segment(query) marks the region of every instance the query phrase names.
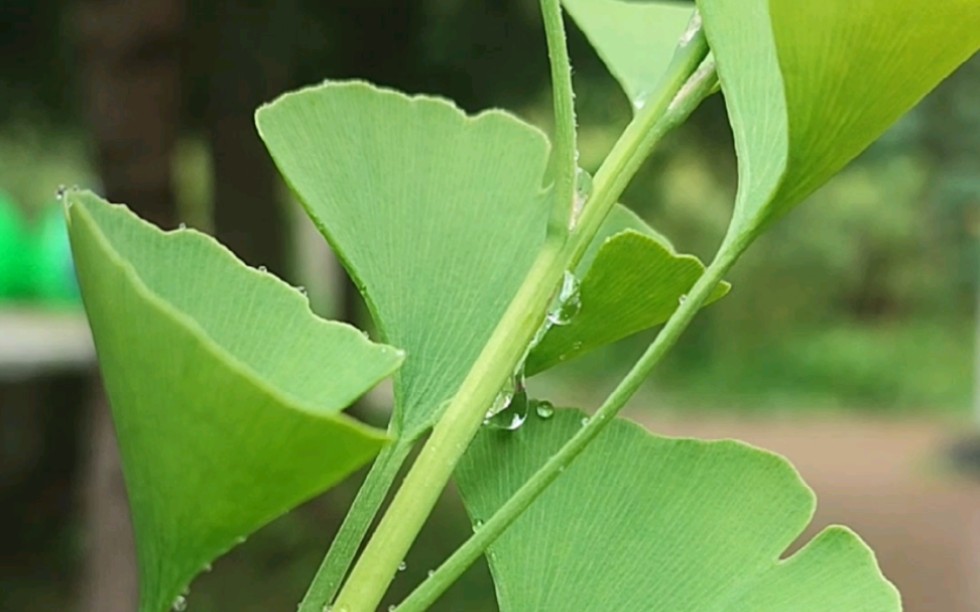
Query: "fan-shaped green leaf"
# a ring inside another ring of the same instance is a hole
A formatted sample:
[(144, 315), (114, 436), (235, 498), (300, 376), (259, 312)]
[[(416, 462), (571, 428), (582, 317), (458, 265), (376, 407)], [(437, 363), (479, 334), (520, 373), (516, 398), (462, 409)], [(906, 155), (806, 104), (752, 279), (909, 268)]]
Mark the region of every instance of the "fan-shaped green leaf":
[(91, 324), (119, 441), (137, 541), (140, 576), (140, 611), (165, 611), (198, 572), (257, 528), (339, 481), (373, 457), (385, 442), (384, 434), (342, 415), (339, 411), (397, 368), (403, 357), (397, 349), (373, 344), (352, 327), (315, 318), (302, 294), (268, 274), (248, 268), (211, 238), (193, 231), (161, 232), (120, 206), (108, 205), (90, 193), (76, 192), (67, 195), (69, 232), (86, 310)]
[(736, 231), (753, 233), (803, 199), (849, 162), (951, 72), (980, 48), (980, 3), (975, 0), (908, 0), (900, 2), (889, 0), (799, 2), (795, 0), (699, 0), (705, 31), (715, 59), (733, 128), (739, 160), (739, 192), (733, 221)]
[[(526, 373), (531, 375), (597, 348), (662, 323), (667, 320), (704, 270), (703, 264), (694, 256), (677, 254), (668, 241), (627, 208), (618, 205), (612, 210), (575, 271), (582, 277), (580, 288), (581, 309), (568, 325), (551, 327), (539, 344), (533, 349), (527, 360)], [(724, 282), (716, 290), (708, 303), (718, 300), (728, 292), (731, 286)]]
[(387, 342), (407, 350), (407, 361), (395, 379), (395, 428), (406, 436), (417, 436), (434, 422), (443, 403), (453, 395), (495, 327), (543, 243), (549, 211), (547, 193), (541, 188), (548, 156), (548, 141), (538, 130), (500, 111), (490, 111), (470, 118), (446, 101), (428, 97), (413, 97), (355, 82), (329, 84), (286, 95), (256, 113), (261, 135), (284, 176), (358, 283)]
[[(826, 530), (788, 560), (779, 559), (811, 520), (814, 497), (789, 463), (776, 455), (733, 441), (710, 442), (654, 436), (628, 421), (614, 421), (487, 551), (502, 611), (631, 610), (782, 612), (816, 611), (885, 612), (901, 609), (898, 592), (881, 574), (870, 551), (852, 532), (836, 526)], [(581, 426), (582, 412), (562, 410), (549, 420), (533, 419), (515, 432), (483, 429), (456, 471), (460, 492), (477, 529)]]
[(561, 0), (564, 6), (585, 34), (611, 73), (618, 81), (635, 107), (642, 106), (647, 97), (653, 92), (668, 64), (679, 39), (692, 16), (693, 9), (690, 5), (658, 3), (628, 3), (617, 0)]

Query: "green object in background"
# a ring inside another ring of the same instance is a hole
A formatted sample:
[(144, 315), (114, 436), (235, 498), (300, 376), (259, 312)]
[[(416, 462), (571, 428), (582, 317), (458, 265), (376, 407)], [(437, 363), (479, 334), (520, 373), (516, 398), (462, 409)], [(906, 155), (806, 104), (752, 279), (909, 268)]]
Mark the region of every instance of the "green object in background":
[(60, 206), (51, 205), (34, 224), (28, 224), (23, 217), (18, 206), (10, 197), (0, 192), (0, 302), (29, 302), (47, 305), (80, 305), (80, 296), (73, 263), (64, 215)]
[(24, 297), (29, 293), (30, 283), (29, 274), (24, 261), (29, 259), (29, 242), (26, 238), (24, 221), (15, 202), (4, 193), (0, 192), (0, 302)]

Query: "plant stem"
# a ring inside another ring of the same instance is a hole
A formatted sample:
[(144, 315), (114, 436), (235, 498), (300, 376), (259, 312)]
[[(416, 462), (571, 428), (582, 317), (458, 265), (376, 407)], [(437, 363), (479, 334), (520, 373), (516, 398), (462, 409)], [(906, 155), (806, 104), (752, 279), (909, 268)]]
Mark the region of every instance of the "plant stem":
[[(648, 349), (584, 427), (554, 455), (477, 531), (427, 579), (398, 606), (398, 612), (412, 612), (427, 609), (486, 549), (586, 447), (613, 418), (639, 388), (651, 371), (674, 344), (726, 273), (751, 241), (751, 236), (728, 235), (714, 260), (695, 284)], [(674, 125), (686, 118), (701, 101), (714, 90), (716, 79), (713, 60), (706, 59), (669, 105), (662, 123)]]
[(679, 121), (683, 110), (693, 108), (694, 102), (671, 105), (707, 54), (707, 46), (699, 27), (678, 48), (652, 104), (640, 110), (619, 140), (598, 174), (593, 194), (583, 211), (570, 240), (550, 234), (491, 337), (432, 432), (338, 596), (333, 609), (339, 612), (368, 612), (376, 608), (461, 457), (479, 429), (487, 408), (521, 359), (543, 319), (548, 305), (566, 269), (579, 259), (642, 160), (667, 130)]
[(383, 502), (399, 470), (412, 448), (411, 442), (398, 440), (383, 449), (374, 462), (345, 518), (298, 608), (298, 612), (321, 612), (336, 594), (372, 522)]
[(555, 124), (554, 147), (552, 152), (551, 169), (554, 173), (555, 202), (549, 222), (548, 235), (567, 236), (576, 191), (577, 165), (576, 123), (570, 61), (568, 55), (560, 0), (540, 0), (548, 48), (554, 103)]
[(744, 246), (720, 250), (718, 256), (705, 271), (647, 350), (587, 423), (567, 442), (452, 555), (425, 581), (397, 607), (397, 612), (414, 612), (427, 609), (486, 549), (505, 529), (511, 525), (613, 419), (642, 384), (651, 371), (674, 344), (742, 251)]
[(375, 609), (461, 457), (482, 423), (486, 410), (513, 371), (538, 328), (564, 268), (560, 257), (563, 252), (555, 242), (546, 243), (492, 336), (447, 408), (402, 484), (343, 588), (333, 609), (348, 612), (365, 612)]
[(573, 233), (576, 249), (572, 261), (577, 263), (586, 250), (605, 218), (643, 162), (665, 134), (687, 117), (682, 108), (672, 107), (679, 93), (698, 68), (708, 53), (707, 41), (700, 27), (700, 19), (696, 12), (688, 31), (684, 35), (654, 93), (636, 113), (633, 119), (619, 138), (595, 175), (593, 192)]

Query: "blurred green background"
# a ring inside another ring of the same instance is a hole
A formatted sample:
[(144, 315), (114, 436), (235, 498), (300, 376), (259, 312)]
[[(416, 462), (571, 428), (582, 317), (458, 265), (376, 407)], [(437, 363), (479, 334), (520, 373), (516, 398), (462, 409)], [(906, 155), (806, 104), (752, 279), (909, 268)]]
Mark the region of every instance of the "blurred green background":
[[(326, 255), (277, 179), (249, 122), (253, 107), (285, 90), (321, 80), (357, 77), (409, 91), (442, 94), (472, 113), (486, 107), (505, 107), (548, 131), (551, 111), (545, 47), (535, 1), (428, 0), (242, 1), (5, 0), (0, 5), (0, 190), (10, 195), (28, 220), (40, 218), (60, 184), (87, 186), (128, 203), (164, 226), (183, 222), (215, 233), (243, 258), (309, 287), (315, 308), (324, 315), (366, 322), (358, 297), (322, 263)], [(970, 419), (973, 392), (980, 216), (980, 61), (975, 57), (832, 182), (772, 229), (731, 273), (732, 294), (706, 310), (632, 405), (661, 412), (854, 413)], [(79, 407), (84, 382), (72, 383), (62, 412), (37, 412), (40, 450), (24, 441), (8, 406), (25, 393), (3, 395), (4, 457), (31, 452), (44, 459), (0, 481), (0, 610), (66, 610), (84, 589), (84, 532), (79, 502), (87, 420)], [(735, 160), (721, 96), (715, 96), (647, 162), (623, 199), (682, 250), (709, 259), (727, 224), (735, 185)], [(354, 490), (352, 484), (273, 524), (195, 584), (189, 610), (286, 610), (296, 602)], [(584, 168), (594, 171), (631, 115), (630, 105), (577, 30), (570, 27)], [(532, 389), (559, 402), (594, 407), (653, 336), (651, 331), (547, 373)], [(409, 586), (465, 536), (467, 525), (449, 494), (442, 524), (431, 527), (402, 581)], [(478, 568), (443, 601), (446, 610), (493, 609), (487, 569)], [(31, 398), (51, 381), (31, 381)]]

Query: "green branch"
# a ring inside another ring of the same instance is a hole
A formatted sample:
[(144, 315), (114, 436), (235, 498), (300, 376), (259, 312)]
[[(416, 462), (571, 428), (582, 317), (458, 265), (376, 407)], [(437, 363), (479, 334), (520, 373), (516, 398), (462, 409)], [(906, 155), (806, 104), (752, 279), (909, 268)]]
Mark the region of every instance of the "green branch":
[(645, 157), (664, 134), (681, 120), (683, 110), (692, 108), (701, 100), (692, 95), (678, 96), (707, 54), (707, 46), (700, 29), (696, 27), (680, 45), (652, 103), (638, 113), (597, 174), (596, 189), (584, 208), (570, 241), (547, 241), (492, 335), (431, 434), (341, 591), (333, 608), (347, 612), (369, 612), (377, 607), (407, 553), (470, 442), (481, 426), (486, 410), (513, 371), (541, 324), (552, 296), (564, 274), (582, 255), (604, 219)]
[(298, 612), (321, 612), (336, 594), (373, 520), (381, 506), (399, 470), (412, 448), (412, 444), (400, 439), (383, 449), (375, 460), (329, 549), (298, 608)]
[[(648, 349), (584, 427), (571, 439), (448, 559), (397, 608), (398, 612), (413, 612), (423, 610), (430, 606), (545, 489), (572, 462), (615, 416), (639, 388), (652, 370), (675, 343), (741, 253), (748, 246), (749, 240), (730, 237), (722, 245), (716, 257), (695, 284)], [(665, 124), (675, 124), (689, 115), (701, 100), (712, 92), (715, 82), (714, 62), (709, 59), (705, 61), (679, 92), (662, 119)]]
[(574, 201), (576, 196), (577, 164), (576, 124), (570, 60), (568, 55), (561, 7), (559, 0), (540, 0), (548, 47), (553, 95), (555, 130), (551, 162), (551, 169), (554, 174), (555, 201), (549, 223), (548, 236), (567, 236), (574, 209)]

